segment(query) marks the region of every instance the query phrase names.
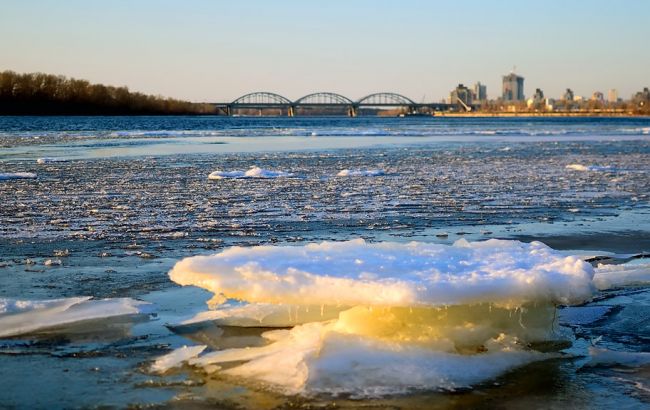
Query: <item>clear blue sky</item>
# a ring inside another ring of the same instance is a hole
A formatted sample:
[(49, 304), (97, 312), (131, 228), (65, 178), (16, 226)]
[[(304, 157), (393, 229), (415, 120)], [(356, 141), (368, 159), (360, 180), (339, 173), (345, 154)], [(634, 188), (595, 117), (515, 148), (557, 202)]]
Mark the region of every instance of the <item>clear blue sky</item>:
[(80, 0), (0, 0), (0, 68), (23, 72), (39, 71), (76, 77), (113, 85), (125, 85), (134, 90), (196, 101), (230, 100), (249, 91), (272, 90), (293, 99), (314, 91), (336, 91), (354, 99), (375, 91), (398, 91), (416, 100), (439, 101), (459, 82), (470, 84), (480, 81), (487, 85), (490, 99), (500, 94), (501, 78), (515, 67), (525, 78), (526, 96), (532, 95), (536, 87), (542, 88), (547, 96), (559, 96), (567, 86), (582, 96), (616, 87), (624, 98), (650, 83), (650, 0), (478, 1), (404, 1), (360, 0), (296, 1), (122, 0), (102, 1)]

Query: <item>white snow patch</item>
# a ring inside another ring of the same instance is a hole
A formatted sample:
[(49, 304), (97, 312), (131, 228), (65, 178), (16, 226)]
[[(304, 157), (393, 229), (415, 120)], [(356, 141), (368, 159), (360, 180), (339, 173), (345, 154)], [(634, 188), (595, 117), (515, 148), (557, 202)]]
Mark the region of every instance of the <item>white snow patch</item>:
[(150, 371), (154, 373), (164, 373), (172, 368), (178, 367), (188, 360), (197, 356), (207, 348), (207, 345), (190, 346), (183, 346), (178, 348), (167, 354), (156, 359), (154, 363), (150, 366)]
[(253, 178), (270, 178), (291, 177), (294, 175), (288, 172), (263, 169), (258, 167), (253, 167), (246, 171), (215, 171), (209, 174), (208, 178), (213, 180), (224, 179)]
[(128, 298), (120, 298), (91, 300), (91, 297), (74, 297), (68, 298), (45, 300), (23, 300), (0, 298), (0, 337), (14, 336), (29, 333), (43, 329), (85, 320), (106, 318), (116, 316), (142, 313), (142, 307), (148, 303)]
[(28, 172), (18, 172), (14, 173), (0, 173), (0, 180), (22, 179), (35, 179), (37, 178), (37, 174)]

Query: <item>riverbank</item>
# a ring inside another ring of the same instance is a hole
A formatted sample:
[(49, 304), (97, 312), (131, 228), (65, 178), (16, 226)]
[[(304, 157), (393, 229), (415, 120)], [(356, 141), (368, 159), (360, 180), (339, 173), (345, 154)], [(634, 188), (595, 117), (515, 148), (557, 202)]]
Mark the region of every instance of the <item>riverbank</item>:
[(529, 117), (542, 118), (563, 118), (567, 117), (574, 118), (650, 118), (649, 114), (637, 114), (628, 112), (624, 113), (608, 112), (442, 112), (437, 111), (432, 116), (437, 117), (477, 118), (515, 118), (520, 117), (525, 118)]

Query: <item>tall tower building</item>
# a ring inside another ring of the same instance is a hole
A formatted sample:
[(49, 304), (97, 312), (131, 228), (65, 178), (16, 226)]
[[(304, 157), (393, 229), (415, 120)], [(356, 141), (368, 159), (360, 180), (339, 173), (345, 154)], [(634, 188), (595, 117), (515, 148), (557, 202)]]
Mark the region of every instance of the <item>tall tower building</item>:
[(474, 84), (473, 89), (473, 96), (474, 100), (479, 102), (486, 101), (487, 99), (487, 95), (486, 86), (482, 84), (480, 83), (482, 82), (478, 82)]
[(608, 92), (608, 97), (607, 99), (609, 103), (616, 103), (618, 100), (618, 91), (615, 89), (610, 89)]
[(502, 97), (504, 101), (525, 101), (524, 90), (524, 78), (513, 73), (503, 76), (503, 80)]

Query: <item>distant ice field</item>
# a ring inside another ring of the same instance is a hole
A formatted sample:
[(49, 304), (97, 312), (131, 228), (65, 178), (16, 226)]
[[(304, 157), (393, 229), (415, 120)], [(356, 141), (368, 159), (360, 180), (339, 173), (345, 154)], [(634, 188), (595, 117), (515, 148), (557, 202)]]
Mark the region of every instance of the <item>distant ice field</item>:
[(0, 145), (5, 148), (0, 155), (0, 161), (36, 159), (41, 156), (81, 159), (127, 156), (319, 150), (370, 147), (378, 146), (427, 145), (448, 142), (477, 142), (481, 141), (502, 142), (537, 141), (612, 140), (648, 140), (650, 131), (650, 120), (633, 118), (450, 118), (304, 117), (300, 118), (266, 117), (207, 117), (4, 117), (0, 119)]

